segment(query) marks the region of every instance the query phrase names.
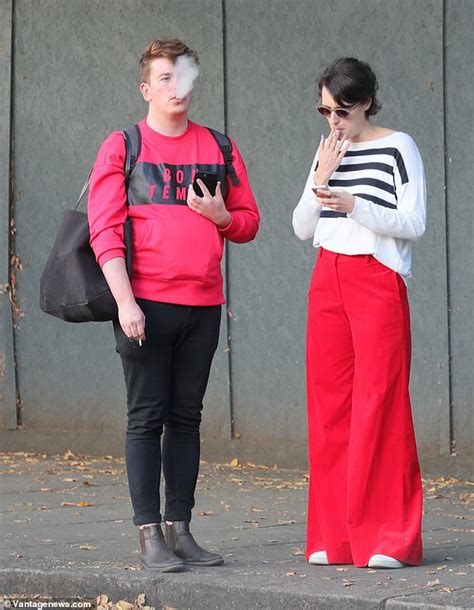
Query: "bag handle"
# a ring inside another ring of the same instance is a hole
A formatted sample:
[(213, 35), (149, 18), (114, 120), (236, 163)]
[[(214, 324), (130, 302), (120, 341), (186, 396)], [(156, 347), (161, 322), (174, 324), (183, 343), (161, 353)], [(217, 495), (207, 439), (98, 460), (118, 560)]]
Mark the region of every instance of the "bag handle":
[(79, 196), (75, 205), (74, 210), (78, 210), (77, 209), (85, 195), (88, 189), (90, 180), (90, 177), (92, 173), (92, 169), (91, 169), (87, 178), (82, 188)]
[[(130, 176), (135, 166), (141, 150), (141, 133), (138, 124), (123, 130), (122, 133), (125, 141), (126, 155), (124, 167), (125, 181), (126, 190), (128, 187)], [(91, 168), (88, 176), (84, 183), (74, 209), (77, 210), (85, 195), (89, 187), (91, 174), (92, 174), (93, 168)]]

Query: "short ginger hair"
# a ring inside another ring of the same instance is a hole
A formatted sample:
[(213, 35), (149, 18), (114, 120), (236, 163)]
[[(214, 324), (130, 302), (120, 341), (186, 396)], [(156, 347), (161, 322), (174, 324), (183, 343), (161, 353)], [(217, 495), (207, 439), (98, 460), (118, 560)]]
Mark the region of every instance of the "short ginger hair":
[(150, 66), (152, 61), (158, 58), (165, 57), (175, 63), (179, 56), (186, 55), (194, 59), (197, 65), (199, 62), (199, 58), (197, 53), (189, 48), (185, 43), (177, 38), (169, 37), (161, 40), (157, 39), (153, 40), (146, 48), (141, 55), (139, 62), (141, 82), (149, 82)]

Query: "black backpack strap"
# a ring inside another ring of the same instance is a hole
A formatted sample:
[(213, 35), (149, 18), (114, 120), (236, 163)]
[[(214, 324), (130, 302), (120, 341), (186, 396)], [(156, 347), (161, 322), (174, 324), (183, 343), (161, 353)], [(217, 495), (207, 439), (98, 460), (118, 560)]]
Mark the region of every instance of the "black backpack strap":
[(138, 124), (137, 124), (122, 131), (126, 146), (126, 155), (124, 171), (125, 171), (125, 183), (127, 189), (130, 176), (135, 166), (141, 150), (141, 132)]
[[(141, 132), (138, 124), (121, 131), (125, 140), (126, 150), (126, 156), (124, 169), (126, 190), (128, 191), (129, 180), (141, 151)], [(132, 221), (128, 216), (124, 226), (124, 240), (126, 247), (126, 265), (128, 276), (131, 277), (132, 273)], [(128, 205), (128, 196), (127, 198), (127, 207)]]
[(233, 163), (232, 150), (232, 144), (228, 136), (218, 131), (208, 127), (208, 129), (213, 136), (217, 143), (221, 151), (223, 156), (227, 174), (229, 175), (234, 186), (237, 186), (240, 182), (235, 170)]

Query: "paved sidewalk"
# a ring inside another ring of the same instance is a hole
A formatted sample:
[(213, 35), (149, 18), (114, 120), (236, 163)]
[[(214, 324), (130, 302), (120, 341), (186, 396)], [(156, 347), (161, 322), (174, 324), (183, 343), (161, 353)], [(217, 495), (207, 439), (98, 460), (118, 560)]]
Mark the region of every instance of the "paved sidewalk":
[(123, 459), (78, 457), (69, 452), (62, 456), (48, 457), (35, 454), (0, 454), (0, 522), (2, 551), (0, 559), (0, 596), (21, 596), (47, 595), (59, 598), (94, 598), (103, 593), (113, 602), (127, 600), (132, 603), (143, 592), (148, 606), (181, 610), (324, 609), (403, 609), (474, 608), (474, 586), (473, 485), (453, 479), (425, 480), (424, 563), (421, 567), (394, 570), (357, 569), (352, 566), (311, 567), (304, 559), (304, 551), (307, 475), (302, 472), (239, 464), (236, 459), (229, 465), (202, 464), (199, 480), (193, 530), (199, 542), (221, 552), (227, 561), (224, 566), (212, 568), (192, 568), (177, 574), (152, 573), (141, 569), (137, 556), (137, 533), (130, 519), (131, 512)]

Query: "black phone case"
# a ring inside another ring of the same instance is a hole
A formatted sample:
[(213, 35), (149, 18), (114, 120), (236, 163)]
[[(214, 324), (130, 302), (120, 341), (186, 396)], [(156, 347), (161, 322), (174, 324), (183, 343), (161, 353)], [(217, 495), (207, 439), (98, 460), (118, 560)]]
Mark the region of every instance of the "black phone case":
[(201, 172), (197, 172), (194, 179), (193, 184), (193, 188), (195, 192), (199, 197), (203, 197), (203, 193), (197, 181), (198, 178), (202, 180), (213, 197), (215, 195), (218, 179), (217, 174), (211, 173)]

